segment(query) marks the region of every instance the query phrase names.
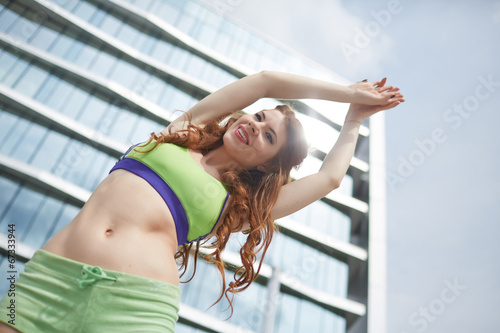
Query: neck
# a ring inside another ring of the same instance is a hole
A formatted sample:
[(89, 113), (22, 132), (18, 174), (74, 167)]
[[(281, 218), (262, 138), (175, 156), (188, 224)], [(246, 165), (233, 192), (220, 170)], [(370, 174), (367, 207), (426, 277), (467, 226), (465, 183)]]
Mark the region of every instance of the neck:
[(228, 155), (223, 144), (220, 147), (209, 151), (207, 154), (202, 157), (201, 162), (204, 165), (209, 168), (214, 169), (220, 174), (224, 171), (233, 168), (238, 168), (239, 164), (233, 159)]

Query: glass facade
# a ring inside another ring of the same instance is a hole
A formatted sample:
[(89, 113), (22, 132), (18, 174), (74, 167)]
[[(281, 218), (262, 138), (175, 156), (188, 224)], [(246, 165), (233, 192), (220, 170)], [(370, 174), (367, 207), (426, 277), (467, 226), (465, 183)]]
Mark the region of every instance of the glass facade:
[[(13, 1), (1, 0), (0, 5), (0, 235), (6, 240), (8, 225), (14, 224), (17, 246), (29, 254), (18, 259), (16, 267), (20, 273), (28, 256), (72, 220), (83, 203), (74, 193), (51, 185), (22, 170), (47, 173), (66, 184), (70, 184), (85, 193), (90, 193), (105, 176), (125, 147), (148, 138), (149, 133), (161, 130), (174, 118), (177, 110), (187, 110), (206, 94), (247, 74), (265, 69), (295, 73), (332, 81), (338, 80), (337, 76), (243, 27), (194, 0), (108, 1), (91, 0)], [(176, 332), (212, 332), (211, 320), (227, 325), (227, 331), (284, 332), (350, 332), (366, 317), (367, 291), (367, 180), (368, 158), (365, 147), (370, 143), (367, 135), (361, 138), (355, 159), (337, 195), (319, 201), (283, 220), (266, 257), (261, 279), (235, 298), (233, 316), (225, 322), (229, 313), (224, 302), (210, 307), (219, 295), (219, 278), (214, 268), (200, 260), (194, 280), (182, 286), (182, 305)], [(338, 135), (339, 124), (322, 116), (324, 110), (312, 110), (304, 103), (296, 101), (295, 106), (307, 132), (315, 134), (310, 143), (315, 152), (308, 157), (298, 175), (316, 170), (330, 146), (324, 144), (322, 138)], [(1, 244), (0, 269), (3, 275), (8, 269), (7, 243)], [(237, 253), (241, 235), (231, 240), (227, 253)], [(278, 293), (273, 295), (269, 289), (273, 278), (280, 282)], [(209, 317), (194, 324), (191, 317), (202, 312)], [(5, 279), (0, 282), (0, 293), (4, 293), (8, 287)], [(332, 104), (331, 109), (345, 112), (345, 107)], [(228, 280), (233, 272), (227, 270)]]

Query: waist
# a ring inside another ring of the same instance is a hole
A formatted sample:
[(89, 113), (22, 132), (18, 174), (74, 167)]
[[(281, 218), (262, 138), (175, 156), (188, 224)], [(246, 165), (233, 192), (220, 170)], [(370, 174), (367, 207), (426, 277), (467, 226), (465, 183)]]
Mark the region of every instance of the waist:
[[(100, 266), (89, 266), (85, 263), (73, 260), (65, 257), (59, 256), (51, 252), (44, 250), (37, 250), (29, 263), (39, 265), (58, 274), (63, 275), (71, 279), (77, 278), (81, 278), (82, 270), (87, 270), (99, 267)], [(103, 269), (100, 274), (90, 274), (89, 277), (96, 276), (95, 280), (104, 280), (113, 281), (118, 288), (125, 288), (139, 292), (143, 292), (147, 293), (151, 291), (149, 286), (152, 284), (159, 284), (161, 281), (149, 279), (138, 275), (128, 274), (123, 272), (106, 269)], [(172, 286), (175, 292), (179, 291), (177, 286)], [(85, 282), (80, 287), (86, 287)], [(116, 284), (117, 280), (121, 283)]]
[(44, 246), (45, 250), (64, 257), (91, 265), (168, 282), (178, 285), (178, 272), (174, 257), (177, 249), (177, 240), (175, 226), (168, 209), (150, 186), (141, 179), (124, 171), (118, 170), (103, 181), (94, 192), (80, 212), (63, 230), (56, 235)]
[(141, 276), (152, 279), (168, 282), (175, 285), (179, 284), (177, 265), (175, 261), (175, 255), (176, 249), (168, 245), (168, 239), (164, 235), (147, 233), (127, 226), (117, 226), (106, 236), (106, 231), (111, 229), (83, 230), (77, 227), (69, 225), (67, 229), (62, 231), (48, 242), (42, 249), (55, 254), (76, 261), (110, 270)]

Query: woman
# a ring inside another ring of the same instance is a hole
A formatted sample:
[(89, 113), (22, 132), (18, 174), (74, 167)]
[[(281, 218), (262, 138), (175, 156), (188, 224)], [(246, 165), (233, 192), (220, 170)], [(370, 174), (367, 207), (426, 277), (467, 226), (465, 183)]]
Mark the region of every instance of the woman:
[[(273, 235), (273, 220), (290, 214), (321, 198), (339, 186), (353, 155), (360, 126), (364, 119), (379, 111), (392, 108), (404, 101), (399, 89), (386, 84), (386, 79), (370, 83), (363, 81), (350, 86), (344, 86), (284, 73), (264, 71), (239, 80), (207, 96), (159, 134), (153, 134), (150, 140), (129, 150), (97, 188), (75, 219), (56, 235), (31, 259), (17, 283), (16, 326), (0, 324), (0, 332), (14, 332), (14, 328), (28, 332), (123, 332), (140, 331), (157, 332), (174, 331), (180, 295), (177, 259), (185, 267), (192, 244), (205, 239), (213, 239), (213, 253), (210, 257), (225, 278), (220, 255), (231, 233), (241, 231), (248, 235), (240, 252), (243, 265), (227, 288), (224, 280), (221, 297), (246, 289), (259, 272), (253, 268), (258, 252), (265, 254)], [(254, 115), (234, 115), (223, 125), (218, 124), (222, 119), (264, 97), (286, 99), (312, 98), (352, 103), (337, 142), (325, 159), (320, 172), (288, 184), (291, 168), (300, 164), (307, 154), (302, 128), (287, 106), (279, 106), (273, 110), (263, 110)], [(9, 305), (6, 296), (0, 305), (3, 310)], [(4, 313), (0, 319), (5, 322), (9, 319)]]

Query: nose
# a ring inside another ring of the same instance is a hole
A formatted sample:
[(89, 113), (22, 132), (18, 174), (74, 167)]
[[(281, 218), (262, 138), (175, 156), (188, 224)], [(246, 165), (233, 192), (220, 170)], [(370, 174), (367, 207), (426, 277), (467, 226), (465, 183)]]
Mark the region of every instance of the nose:
[(251, 131), (253, 135), (257, 136), (259, 134), (260, 130), (260, 123), (258, 123), (252, 120), (250, 120), (248, 124)]

